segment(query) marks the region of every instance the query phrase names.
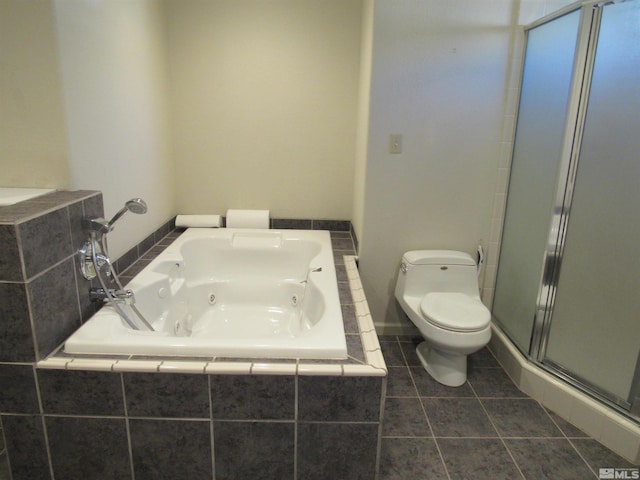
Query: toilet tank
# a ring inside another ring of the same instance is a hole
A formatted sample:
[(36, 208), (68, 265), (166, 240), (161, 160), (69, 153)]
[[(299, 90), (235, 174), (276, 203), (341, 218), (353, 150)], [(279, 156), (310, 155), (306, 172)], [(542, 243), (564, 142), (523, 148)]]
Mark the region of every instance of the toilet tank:
[(448, 250), (417, 250), (407, 252), (403, 255), (396, 288), (396, 295), (407, 295), (417, 297), (421, 297), (430, 292), (458, 292), (479, 298), (478, 280), (476, 263), (470, 255), (464, 252)]

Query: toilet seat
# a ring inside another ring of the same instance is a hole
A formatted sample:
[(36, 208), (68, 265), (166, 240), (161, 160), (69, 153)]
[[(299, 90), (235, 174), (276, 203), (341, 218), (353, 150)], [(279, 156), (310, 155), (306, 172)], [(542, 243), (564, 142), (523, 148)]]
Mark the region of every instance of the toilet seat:
[(428, 321), (439, 327), (447, 330), (463, 332), (479, 331), (487, 327), (490, 323), (491, 315), (489, 311), (480, 300), (465, 294), (456, 292), (433, 292), (425, 295), (421, 301), (420, 306), (421, 311)]

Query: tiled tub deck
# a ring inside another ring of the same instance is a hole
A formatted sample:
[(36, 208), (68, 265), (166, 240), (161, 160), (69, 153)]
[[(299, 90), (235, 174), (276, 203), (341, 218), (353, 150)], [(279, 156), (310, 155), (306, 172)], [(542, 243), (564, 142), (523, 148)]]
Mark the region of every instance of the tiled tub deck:
[[(41, 475), (16, 476), (14, 467), (14, 478), (48, 478), (48, 453), (55, 478), (222, 479), (325, 479), (329, 478), (376, 479), (379, 460), (381, 425), (387, 371), (357, 271), (354, 245), (350, 232), (331, 232), (349, 355), (346, 361), (331, 360), (222, 358), (218, 357), (69, 356), (59, 350), (36, 364), (42, 416), (10, 417), (8, 428), (14, 430), (46, 429), (48, 448), (24, 466), (31, 474), (39, 470)], [(123, 273), (124, 280), (133, 276), (180, 233), (172, 232)], [(26, 452), (23, 437), (13, 435), (9, 450)]]

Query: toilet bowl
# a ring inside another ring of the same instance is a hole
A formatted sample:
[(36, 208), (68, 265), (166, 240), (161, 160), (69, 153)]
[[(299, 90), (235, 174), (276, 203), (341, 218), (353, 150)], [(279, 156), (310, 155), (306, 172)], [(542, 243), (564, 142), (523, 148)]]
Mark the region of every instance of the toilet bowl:
[(477, 267), (471, 256), (463, 252), (447, 250), (420, 250), (407, 252), (403, 255), (395, 291), (395, 296), (400, 306), (421, 333), (424, 340), (416, 349), (417, 355), (426, 371), (437, 381), (445, 385), (454, 387), (463, 385), (467, 377), (467, 356), (486, 346), (491, 338), (490, 321), (491, 315), (480, 299), (477, 278)]

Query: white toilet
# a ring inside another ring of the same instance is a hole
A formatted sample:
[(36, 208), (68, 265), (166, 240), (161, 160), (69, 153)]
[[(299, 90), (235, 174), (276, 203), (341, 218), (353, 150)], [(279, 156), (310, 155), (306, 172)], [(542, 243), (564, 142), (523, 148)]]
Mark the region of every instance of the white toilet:
[(416, 350), (422, 364), (429, 374), (438, 382), (448, 386), (456, 387), (465, 383), (467, 375), (467, 355), (475, 352), (487, 345), (491, 337), (490, 323), (491, 313), (480, 301), (476, 264), (470, 255), (463, 252), (444, 250), (419, 250), (407, 252), (403, 256), (395, 291), (395, 297), (404, 311), (420, 331), (424, 339), (418, 346)]

